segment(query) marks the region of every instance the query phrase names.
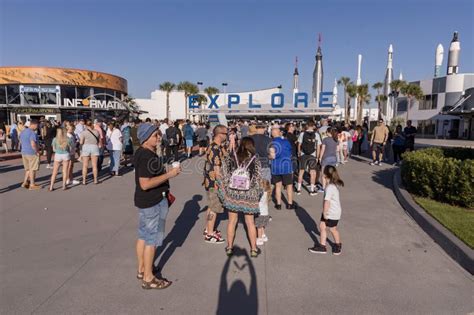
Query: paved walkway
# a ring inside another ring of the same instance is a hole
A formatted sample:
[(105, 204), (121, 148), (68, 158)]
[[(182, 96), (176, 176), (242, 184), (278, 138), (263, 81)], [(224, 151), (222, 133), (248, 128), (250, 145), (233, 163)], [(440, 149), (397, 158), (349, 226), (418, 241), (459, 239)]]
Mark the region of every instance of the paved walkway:
[[(168, 217), (166, 230), (168, 235), (159, 262), (165, 276), (174, 281), (173, 287), (163, 291), (143, 291), (135, 277), (134, 243), (136, 235), (137, 213), (132, 203), (134, 185), (132, 171), (121, 178), (110, 178), (100, 185), (79, 186), (65, 192), (27, 191), (18, 187), (23, 171), (14, 161), (0, 163), (0, 212), (1, 232), (0, 253), (1, 289), (0, 314), (25, 313), (57, 314), (101, 313), (120, 314), (246, 314), (393, 313), (465, 314), (474, 311), (474, 279), (448, 257), (401, 209), (391, 190), (392, 169), (388, 167), (371, 167), (364, 161), (353, 161), (339, 169), (347, 185), (342, 190), (343, 216), (340, 226), (344, 252), (341, 256), (309, 254), (307, 250), (318, 237), (317, 223), (321, 212), (322, 196), (309, 197), (306, 193), (296, 199), (302, 207), (295, 211), (271, 211), (273, 219), (268, 229), (269, 242), (262, 248), (263, 254), (256, 259), (248, 259), (248, 246), (241, 223), (235, 245), (243, 248), (230, 260), (224, 255), (224, 245), (212, 245), (202, 242), (205, 204), (204, 193), (200, 186), (201, 172), (194, 169), (198, 160), (194, 159), (181, 176), (172, 181), (173, 191), (178, 198)], [(43, 167), (39, 175), (41, 183), (45, 183), (51, 173)], [(224, 218), (219, 229), (226, 231)]]
[(466, 140), (444, 139), (436, 139), (420, 138), (416, 138), (415, 142), (418, 147), (465, 147), (474, 148), (474, 140)]

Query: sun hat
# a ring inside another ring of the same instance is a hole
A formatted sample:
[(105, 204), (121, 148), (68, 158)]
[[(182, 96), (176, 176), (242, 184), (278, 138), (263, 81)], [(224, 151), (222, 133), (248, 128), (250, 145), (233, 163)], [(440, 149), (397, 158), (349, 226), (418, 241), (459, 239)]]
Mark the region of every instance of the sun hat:
[(150, 123), (142, 123), (144, 124), (140, 124), (137, 130), (137, 137), (140, 143), (141, 144), (142, 144), (147, 140), (151, 137), (150, 136), (159, 128), (155, 125)]

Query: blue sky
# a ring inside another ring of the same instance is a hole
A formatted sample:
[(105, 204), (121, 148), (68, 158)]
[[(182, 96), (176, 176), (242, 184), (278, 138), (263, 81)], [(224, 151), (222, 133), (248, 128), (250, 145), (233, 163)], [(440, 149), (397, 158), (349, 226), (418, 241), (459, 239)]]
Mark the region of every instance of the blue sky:
[(401, 70), (406, 80), (428, 79), (433, 75), (435, 47), (441, 42), (445, 50), (443, 74), (446, 70), (447, 54), (453, 31), (459, 31), (461, 46), (460, 72), (474, 72), (474, 1), (408, 1), (230, 1), (99, 1), (44, 1), (1, 0), (0, 5), (0, 64), (5, 65), (35, 65), (82, 68), (108, 72), (125, 77), (129, 84), (129, 93), (136, 97), (146, 97), (164, 81), (203, 81), (205, 86), (220, 86), (222, 82), (229, 82), (229, 91), (242, 91), (276, 86), (282, 83), (285, 92), (290, 92), (295, 55), (299, 57), (300, 90), (310, 92), (318, 32), (323, 36), (324, 90), (332, 90), (334, 79), (344, 75), (356, 80), (357, 54), (363, 54), (362, 79), (365, 84), (383, 81), (387, 59), (387, 49), (390, 43), (394, 45), (394, 70), (396, 78)]

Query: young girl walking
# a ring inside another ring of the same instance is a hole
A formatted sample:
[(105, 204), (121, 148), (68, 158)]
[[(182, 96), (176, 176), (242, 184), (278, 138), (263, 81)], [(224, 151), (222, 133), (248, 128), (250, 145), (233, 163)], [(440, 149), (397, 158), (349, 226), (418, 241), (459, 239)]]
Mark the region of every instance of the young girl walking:
[(323, 206), (323, 212), (321, 216), (320, 229), (320, 244), (315, 244), (315, 246), (308, 249), (311, 253), (327, 254), (326, 244), (327, 236), (327, 227), (334, 238), (335, 244), (332, 251), (334, 255), (340, 255), (342, 248), (340, 237), (337, 226), (341, 216), (341, 207), (339, 195), (339, 187), (344, 186), (344, 182), (340, 178), (335, 166), (329, 165), (324, 168), (323, 175), (327, 184), (324, 195)]

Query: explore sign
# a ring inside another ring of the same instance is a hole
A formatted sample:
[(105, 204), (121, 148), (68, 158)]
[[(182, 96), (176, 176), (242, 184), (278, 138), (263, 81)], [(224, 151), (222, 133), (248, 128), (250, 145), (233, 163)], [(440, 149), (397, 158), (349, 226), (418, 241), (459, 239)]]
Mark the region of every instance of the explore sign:
[[(253, 96), (250, 92), (248, 95), (248, 103), (241, 103), (241, 96), (238, 94), (227, 94), (226, 104), (219, 106), (217, 101), (221, 94), (211, 95), (207, 96), (209, 101), (205, 109), (208, 110), (218, 110), (224, 106), (229, 109), (245, 109), (244, 105), (249, 110), (257, 110), (262, 108), (262, 104), (254, 103)], [(308, 108), (309, 104), (309, 100), (308, 93), (302, 92), (294, 93), (293, 103), (285, 103), (285, 95), (282, 93), (273, 93), (268, 101), (272, 109), (281, 109), (285, 107), (300, 108)], [(333, 92), (321, 92), (319, 99), (319, 107), (324, 108), (333, 108), (332, 100)], [(190, 110), (197, 109), (202, 109), (198, 102), (199, 98), (199, 95), (192, 95), (188, 97), (188, 106)]]

